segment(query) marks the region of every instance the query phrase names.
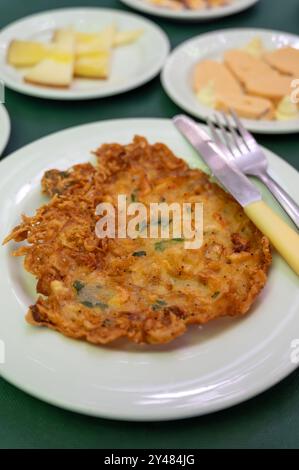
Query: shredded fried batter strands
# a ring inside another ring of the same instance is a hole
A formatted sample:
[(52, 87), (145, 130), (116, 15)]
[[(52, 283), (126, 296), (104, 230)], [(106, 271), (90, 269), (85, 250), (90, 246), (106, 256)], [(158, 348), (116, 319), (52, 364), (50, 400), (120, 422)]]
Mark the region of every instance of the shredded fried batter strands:
[[(124, 336), (133, 342), (155, 344), (166, 343), (185, 333), (189, 324), (203, 324), (222, 315), (240, 316), (246, 313), (266, 283), (266, 274), (271, 261), (269, 242), (249, 220), (238, 203), (217, 185), (211, 182), (208, 175), (199, 170), (190, 169), (184, 161), (175, 157), (168, 147), (160, 143), (150, 145), (144, 137), (135, 137), (130, 145), (104, 144), (95, 152), (98, 162), (96, 168), (88, 163), (77, 165), (64, 172), (56, 170), (46, 171), (42, 181), (42, 189), (50, 198), (49, 203), (40, 208), (32, 218), (24, 216), (21, 222), (4, 241), (28, 241), (15, 252), (13, 256), (25, 256), (25, 269), (38, 278), (37, 290), (40, 295), (35, 305), (29, 308), (27, 319), (30, 324), (49, 327), (73, 338), (78, 338), (97, 344), (105, 344)], [(202, 202), (204, 206), (204, 245), (198, 250), (186, 250), (183, 243), (153, 239), (98, 239), (95, 234), (96, 217), (95, 208), (101, 202), (110, 202), (116, 205), (118, 194), (126, 194), (129, 201), (138, 201), (147, 205), (151, 202)]]

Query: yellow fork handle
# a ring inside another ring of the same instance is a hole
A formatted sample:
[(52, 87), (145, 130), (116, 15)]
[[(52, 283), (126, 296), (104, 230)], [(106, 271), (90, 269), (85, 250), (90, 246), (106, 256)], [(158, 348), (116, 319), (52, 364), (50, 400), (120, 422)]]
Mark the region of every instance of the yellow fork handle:
[(245, 207), (244, 210), (247, 215), (263, 234), (267, 236), (272, 244), (289, 265), (299, 277), (299, 234), (286, 223), (263, 201), (257, 201)]

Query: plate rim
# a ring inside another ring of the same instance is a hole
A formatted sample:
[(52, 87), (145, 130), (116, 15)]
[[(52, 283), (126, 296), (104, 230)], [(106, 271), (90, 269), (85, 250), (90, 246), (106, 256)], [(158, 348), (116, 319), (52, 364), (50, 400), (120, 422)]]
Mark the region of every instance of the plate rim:
[[(17, 378), (12, 378), (0, 368), (0, 376), (10, 383), (34, 397), (61, 408), (92, 416), (125, 421), (167, 421), (204, 415), (237, 405), (267, 390), (281, 381), (296, 369), (299, 366), (289, 361), (287, 367), (284, 367), (283, 372), (271, 377), (270, 381), (264, 379), (259, 382), (259, 386), (255, 385), (254, 390), (244, 390), (237, 398), (232, 395), (227, 396), (218, 403), (214, 403), (211, 410), (210, 408), (198, 410), (198, 406), (189, 406), (187, 410), (183, 408), (173, 408), (164, 412), (162, 416), (144, 417), (141, 413), (137, 416), (133, 413), (124, 409), (121, 416), (117, 410), (114, 412), (109, 411), (106, 413), (103, 411), (94, 410), (87, 406), (70, 404), (54, 398), (42, 392), (37, 392), (35, 387), (20, 383)], [(32, 146), (43, 144), (54, 137), (58, 137), (69, 132), (76, 132), (80, 129), (92, 126), (112, 125), (114, 126), (118, 123), (126, 123), (130, 127), (137, 122), (148, 126), (153, 123), (169, 125), (172, 119), (156, 118), (126, 118), (124, 119), (110, 119), (92, 122), (71, 127), (52, 133), (37, 140), (15, 151), (0, 162), (0, 169), (15, 168), (14, 162), (18, 158), (20, 153), (28, 152)], [(283, 165), (294, 171), (297, 171), (294, 167), (273, 152), (269, 151), (274, 158), (278, 160)], [(3, 171), (1, 173), (6, 181), (7, 172)]]
[(11, 122), (9, 114), (5, 105), (1, 103), (0, 104), (0, 121), (4, 122), (4, 136), (2, 139), (2, 130), (1, 130), (0, 151), (0, 157), (1, 157), (8, 143), (10, 137), (11, 131)]
[(253, 6), (259, 2), (259, 0), (241, 0), (240, 4), (230, 5), (231, 6), (222, 7), (215, 9), (218, 11), (201, 11), (196, 12), (192, 11), (185, 11), (177, 12), (149, 5), (145, 3), (140, 3), (136, 0), (119, 0), (125, 5), (137, 10), (151, 15), (174, 20), (189, 21), (207, 21), (214, 20), (236, 14), (241, 12)]
[[(178, 96), (173, 90), (172, 82), (169, 80), (168, 71), (176, 57), (179, 54), (188, 46), (203, 41), (214, 38), (219, 35), (246, 33), (250, 33), (258, 35), (267, 35), (271, 34), (279, 35), (283, 35), (299, 42), (299, 33), (298, 35), (279, 30), (263, 28), (245, 28), (231, 28), (215, 30), (195, 36), (183, 42), (171, 51), (166, 60), (160, 75), (161, 84), (165, 92), (172, 101), (178, 106), (190, 114), (205, 122), (208, 117), (211, 118), (213, 114), (218, 112), (210, 108), (201, 104), (202, 111), (197, 111), (190, 105), (185, 103), (183, 99)], [(274, 135), (294, 134), (299, 133), (299, 118), (294, 120), (284, 121), (279, 122), (280, 127), (275, 128), (267, 126), (268, 122), (255, 120), (241, 119), (247, 129), (255, 134)], [(274, 121), (274, 127), (278, 122), (279, 121)]]
[[(12, 22), (0, 30), (0, 44), (3, 35), (7, 34), (10, 29), (17, 27), (24, 22), (30, 21), (45, 15), (58, 14), (64, 14), (76, 12), (96, 12), (109, 13), (122, 16), (128, 16), (140, 20), (147, 25), (160, 36), (161, 43), (165, 49), (159, 60), (155, 64), (148, 72), (141, 75), (137, 81), (136, 79), (130, 84), (125, 84), (114, 90), (85, 91), (84, 93), (77, 93), (73, 90), (64, 90), (47, 87), (29, 85), (22, 82), (18, 82), (13, 79), (4, 79), (5, 86), (19, 93), (44, 99), (59, 100), (64, 101), (100, 99), (128, 92), (140, 87), (158, 76), (171, 50), (170, 39), (164, 30), (157, 24), (153, 21), (143, 16), (133, 12), (110, 8), (92, 7), (66, 7), (49, 9), (28, 15)], [(0, 73), (4, 66), (0, 64)]]

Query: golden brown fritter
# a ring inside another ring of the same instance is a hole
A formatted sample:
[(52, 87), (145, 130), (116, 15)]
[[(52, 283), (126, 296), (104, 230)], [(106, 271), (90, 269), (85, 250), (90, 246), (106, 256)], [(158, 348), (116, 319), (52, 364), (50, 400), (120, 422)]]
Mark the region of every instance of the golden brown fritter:
[[(145, 138), (137, 137), (129, 145), (105, 144), (96, 151), (97, 167), (88, 163), (75, 166), (64, 172), (56, 170), (46, 171), (42, 181), (42, 191), (51, 197), (49, 203), (40, 208), (32, 218), (24, 216), (22, 221), (5, 240), (27, 241), (27, 245), (19, 248), (13, 255), (25, 257), (25, 269), (38, 278), (37, 290), (41, 295), (27, 313), (28, 323), (50, 327), (70, 337), (84, 339), (92, 343), (105, 344), (124, 336), (137, 343), (166, 343), (185, 332), (189, 324), (203, 324), (215, 318), (227, 315), (236, 316), (245, 314), (265, 284), (267, 271), (271, 261), (269, 242), (250, 221), (239, 204), (216, 184), (211, 182), (208, 175), (199, 170), (190, 169), (184, 161), (177, 158), (164, 144), (149, 145)], [(95, 215), (95, 206), (104, 201), (116, 205), (118, 194), (126, 194), (129, 201), (139, 201), (147, 205), (152, 202), (202, 202), (204, 206), (204, 243), (200, 249), (187, 250), (179, 239), (161, 240), (147, 238), (125, 239), (100, 239), (96, 237), (95, 226), (99, 217)]]

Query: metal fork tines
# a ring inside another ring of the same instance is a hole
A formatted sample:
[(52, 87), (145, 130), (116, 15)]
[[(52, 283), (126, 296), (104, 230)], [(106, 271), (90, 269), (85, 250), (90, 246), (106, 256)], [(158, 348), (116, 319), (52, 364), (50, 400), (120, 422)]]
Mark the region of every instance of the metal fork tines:
[(215, 142), (221, 149), (224, 156), (236, 165), (244, 174), (256, 176), (265, 184), (299, 229), (299, 206), (277, 182), (272, 177), (268, 172), (268, 163), (263, 150), (256, 141), (254, 137), (248, 132), (235, 112), (231, 110), (230, 115), (224, 113), (220, 113), (221, 119), (216, 113), (213, 120), (207, 119), (211, 134)]

